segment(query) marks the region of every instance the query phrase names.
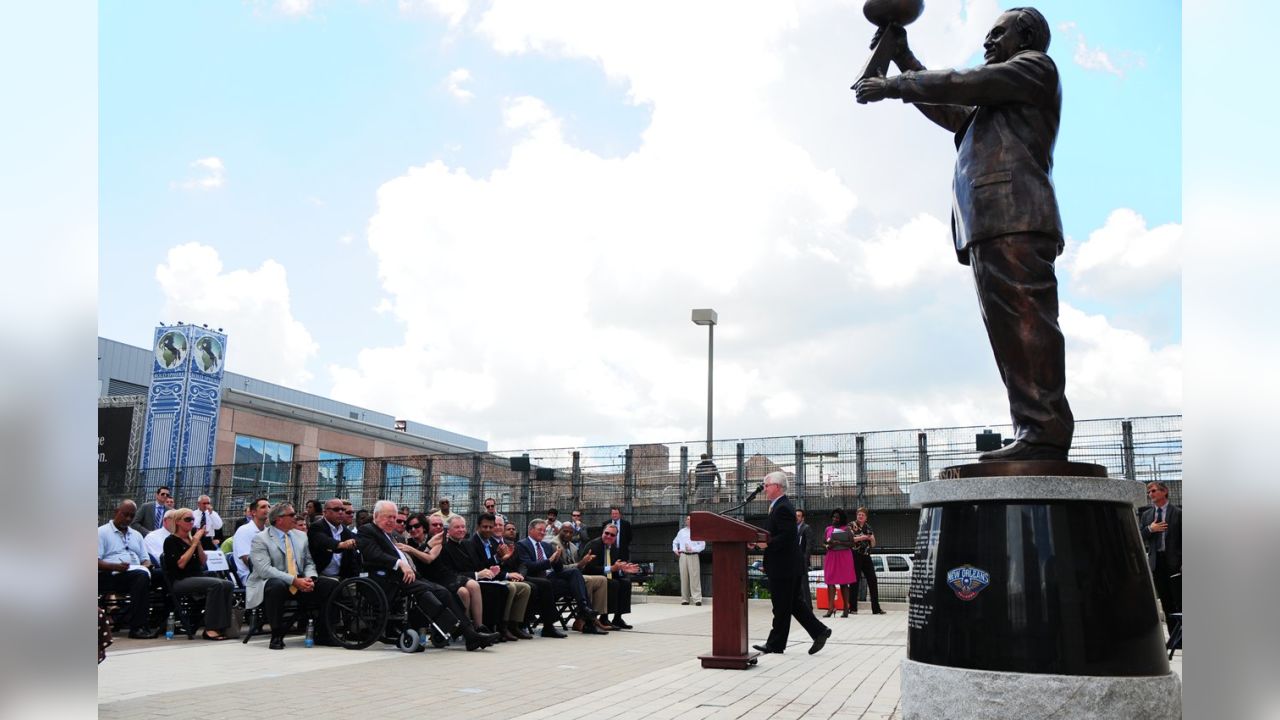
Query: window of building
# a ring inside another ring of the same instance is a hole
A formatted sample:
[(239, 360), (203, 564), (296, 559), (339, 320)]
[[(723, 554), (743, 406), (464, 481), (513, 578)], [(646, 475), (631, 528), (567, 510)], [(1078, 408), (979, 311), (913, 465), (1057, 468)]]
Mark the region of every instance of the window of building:
[(470, 512), (470, 478), (464, 476), (441, 474), (438, 495), (433, 501), (433, 505), (438, 507), (439, 500), (449, 499), (451, 512), (465, 514)]
[(356, 508), (365, 508), (364, 495), (365, 461), (359, 457), (321, 449), (318, 454), (317, 473), (317, 490), (315, 498), (339, 497), (350, 499)]
[(393, 501), (399, 506), (421, 509), (423, 492), (423, 469), (389, 462), (385, 466), (384, 489), (384, 498)]
[(285, 498), (290, 478), (290, 470), (294, 449), (292, 444), (245, 435), (236, 434), (233, 474), (235, 494), (263, 494), (274, 502)]

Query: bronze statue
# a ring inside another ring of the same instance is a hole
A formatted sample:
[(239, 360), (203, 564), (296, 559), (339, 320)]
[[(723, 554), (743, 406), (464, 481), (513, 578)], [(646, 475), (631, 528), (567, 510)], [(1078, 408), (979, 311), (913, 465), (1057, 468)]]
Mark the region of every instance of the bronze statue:
[(1064, 338), (1058, 324), (1058, 300), (1054, 261), (1063, 250), (1063, 231), (1051, 176), (1054, 146), (1060, 121), (1061, 88), (1055, 63), (1046, 53), (1050, 39), (1050, 27), (1040, 11), (1025, 6), (1005, 11), (984, 39), (985, 65), (969, 69), (927, 70), (913, 55), (901, 25), (882, 25), (872, 44), (893, 44), (893, 59), (902, 74), (888, 78), (873, 75), (860, 79), (854, 87), (859, 103), (898, 98), (913, 105), (930, 120), (954, 133), (958, 152), (953, 181), (952, 230), (959, 262), (972, 266), (981, 311), (999, 371), (1008, 393), (1015, 440), (1008, 446), (980, 455), (981, 461), (1066, 460), (1075, 424), (1065, 394)]

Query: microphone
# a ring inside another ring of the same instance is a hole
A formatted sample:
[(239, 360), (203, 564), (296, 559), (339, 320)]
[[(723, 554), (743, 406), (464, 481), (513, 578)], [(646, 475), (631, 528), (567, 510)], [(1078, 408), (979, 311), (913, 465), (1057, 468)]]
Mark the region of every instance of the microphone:
[(764, 484), (760, 483), (755, 490), (753, 490), (747, 498), (747, 502), (754, 500), (757, 495), (764, 490)]

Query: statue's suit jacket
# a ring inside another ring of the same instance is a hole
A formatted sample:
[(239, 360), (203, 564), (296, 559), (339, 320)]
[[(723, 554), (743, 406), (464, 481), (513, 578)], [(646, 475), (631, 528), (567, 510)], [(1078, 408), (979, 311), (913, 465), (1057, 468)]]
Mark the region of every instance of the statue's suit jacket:
[(1025, 49), (1006, 61), (963, 70), (905, 71), (894, 80), (903, 101), (915, 104), (929, 119), (954, 133), (958, 152), (953, 181), (952, 230), (959, 261), (969, 265), (968, 247), (977, 242), (1012, 233), (1038, 233), (1057, 239), (1060, 254), (1063, 246), (1062, 224), (1052, 181), (1052, 156), (1060, 122), (1061, 87), (1055, 63), (1046, 53)]
[[(252, 570), (246, 582), (246, 608), (254, 608), (263, 602), (266, 581), (273, 578), (281, 580), (286, 583), (292, 583), (295, 576), (286, 573), (287, 561), (285, 552), (271, 535), (272, 526), (269, 526), (254, 536), (251, 546), (250, 559)], [(294, 547), (294, 557), (298, 576), (314, 578), (319, 574), (309, 551), (307, 534), (295, 529), (288, 532), (288, 537)]]

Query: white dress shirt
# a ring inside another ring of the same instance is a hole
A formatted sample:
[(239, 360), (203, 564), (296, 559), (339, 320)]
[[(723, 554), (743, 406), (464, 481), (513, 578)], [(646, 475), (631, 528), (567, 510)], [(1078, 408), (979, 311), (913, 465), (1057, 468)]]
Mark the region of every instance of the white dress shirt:
[(705, 541), (692, 541), (689, 527), (684, 527), (679, 530), (672, 543), (673, 552), (679, 553), (690, 552), (699, 553), (705, 550)]

